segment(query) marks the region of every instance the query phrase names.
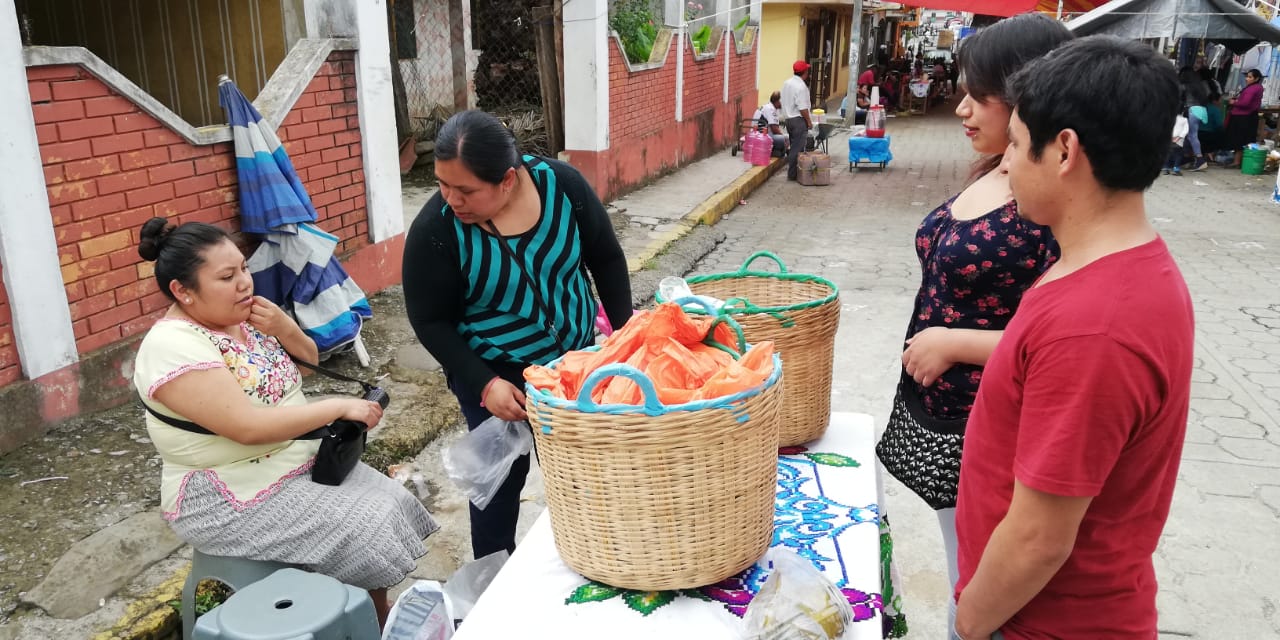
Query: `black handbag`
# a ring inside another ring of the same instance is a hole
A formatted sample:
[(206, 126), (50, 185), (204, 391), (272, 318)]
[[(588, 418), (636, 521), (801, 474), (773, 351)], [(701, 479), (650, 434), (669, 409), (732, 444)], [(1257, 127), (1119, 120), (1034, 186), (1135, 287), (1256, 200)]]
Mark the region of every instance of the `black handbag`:
[[(367, 443), (367, 425), (352, 420), (340, 419), (327, 425), (298, 436), (294, 440), (321, 440), (311, 471), (312, 480), (317, 483), (330, 486), (339, 486), (359, 461)], [(337, 380), (356, 383), (362, 386), (362, 399), (377, 402), (384, 410), (389, 404), (389, 396), (385, 390), (357, 379), (346, 376), (294, 358), (294, 363)], [(193, 433), (216, 435), (211, 431), (193, 422), (174, 418), (158, 413), (143, 401), (143, 405), (150, 414), (165, 424)]]
[[(888, 424), (876, 446), (876, 454), (885, 470), (928, 503), (935, 510), (956, 507), (962, 447), (967, 419), (941, 419), (930, 416), (924, 408), (915, 382), (903, 367), (901, 372)], [(908, 325), (907, 340), (913, 335), (914, 320), (919, 314), (919, 293)]]
[(912, 378), (904, 370), (898, 384), (892, 411), (886, 428), (876, 447), (876, 453), (885, 470), (928, 503), (934, 510), (955, 507), (959, 480), (960, 464), (966, 419), (940, 419), (930, 416), (924, 409)]

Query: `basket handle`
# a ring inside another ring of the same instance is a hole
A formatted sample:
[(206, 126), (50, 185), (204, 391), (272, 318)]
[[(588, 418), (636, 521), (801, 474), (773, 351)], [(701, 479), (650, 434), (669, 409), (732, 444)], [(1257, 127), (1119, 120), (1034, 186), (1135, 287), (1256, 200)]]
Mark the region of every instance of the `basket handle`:
[(791, 328), (795, 326), (795, 321), (789, 316), (783, 313), (776, 311), (767, 310), (751, 303), (747, 298), (735, 297), (725, 301), (721, 309), (720, 314), (729, 315), (735, 313), (758, 314), (763, 314), (768, 315), (779, 321), (782, 328)]
[(629, 365), (618, 363), (602, 366), (588, 376), (581, 387), (578, 398), (579, 407), (584, 411), (593, 412), (597, 411), (599, 407), (592, 397), (592, 393), (598, 385), (607, 379), (619, 376), (627, 378), (636, 383), (640, 388), (644, 401), (643, 405), (645, 412), (650, 415), (660, 415), (665, 413), (665, 408), (658, 398), (656, 390), (648, 377), (641, 371)]
[[(723, 308), (719, 311), (715, 310), (706, 301), (693, 297), (685, 297), (675, 301), (683, 308), (687, 303), (702, 307), (708, 315), (716, 316), (704, 339), (704, 343), (730, 354), (736, 361), (746, 350), (745, 336), (739, 322), (723, 312)], [(714, 339), (715, 328), (722, 322), (727, 323), (734, 331), (738, 339), (738, 351), (734, 351), (732, 347), (721, 344)]]
[(747, 258), (739, 269), (737, 273), (741, 274), (748, 272), (751, 264), (757, 259), (762, 257), (767, 258), (775, 262), (779, 268), (779, 273), (783, 274), (787, 273), (787, 267), (779, 256), (770, 251), (762, 250), (752, 254)]
[[(729, 315), (718, 315), (711, 324), (703, 343), (732, 355), (734, 360), (738, 360), (747, 350), (746, 342), (744, 333), (739, 323)], [(737, 338), (737, 351), (734, 350), (732, 346), (723, 345), (715, 340), (715, 328), (722, 323), (727, 323), (735, 333)]]

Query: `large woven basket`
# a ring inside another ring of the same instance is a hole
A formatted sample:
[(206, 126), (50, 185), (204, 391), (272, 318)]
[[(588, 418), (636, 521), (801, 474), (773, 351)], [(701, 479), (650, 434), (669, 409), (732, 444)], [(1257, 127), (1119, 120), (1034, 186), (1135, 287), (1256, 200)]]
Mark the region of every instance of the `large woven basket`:
[[(829, 423), (835, 335), (839, 324), (840, 308), (838, 289), (832, 281), (813, 275), (790, 273), (779, 257), (767, 250), (751, 254), (737, 272), (695, 276), (686, 279), (693, 294), (718, 298), (727, 302), (721, 313), (729, 313), (741, 326), (749, 343), (773, 341), (784, 362), (786, 377), (784, 384), (779, 446), (793, 446), (821, 438)], [(763, 256), (778, 264), (779, 272), (751, 271), (751, 263)]]
[[(650, 381), (640, 371), (625, 365), (607, 365), (587, 378), (578, 401), (568, 401), (529, 387), (527, 409), (535, 436), (556, 547), (568, 566), (585, 577), (617, 587), (645, 591), (681, 589), (713, 584), (742, 571), (765, 554), (773, 534), (777, 472), (778, 422), (783, 373), (780, 360), (775, 354), (773, 375), (761, 388), (715, 400), (668, 406), (660, 405)], [(636, 381), (646, 398), (644, 406), (595, 405), (590, 391), (606, 379), (621, 375)]]

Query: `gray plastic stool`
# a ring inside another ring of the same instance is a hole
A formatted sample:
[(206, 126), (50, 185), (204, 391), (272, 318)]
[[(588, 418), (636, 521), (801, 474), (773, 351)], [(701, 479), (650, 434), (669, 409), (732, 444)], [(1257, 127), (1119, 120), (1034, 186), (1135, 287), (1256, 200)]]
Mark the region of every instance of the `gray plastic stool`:
[(267, 577), (278, 570), (292, 566), (284, 563), (229, 557), (208, 555), (193, 549), (192, 567), (183, 589), (181, 610), (184, 640), (192, 640), (194, 627), (196, 623), (195, 602), (195, 592), (200, 581), (207, 579), (213, 579), (228, 585), (233, 591), (237, 591)]
[(221, 605), (199, 618), (194, 631), (195, 640), (278, 640), (293, 639), (324, 640), (378, 640), (381, 636), (373, 604), (367, 592), (324, 575), (286, 567), (240, 590)]

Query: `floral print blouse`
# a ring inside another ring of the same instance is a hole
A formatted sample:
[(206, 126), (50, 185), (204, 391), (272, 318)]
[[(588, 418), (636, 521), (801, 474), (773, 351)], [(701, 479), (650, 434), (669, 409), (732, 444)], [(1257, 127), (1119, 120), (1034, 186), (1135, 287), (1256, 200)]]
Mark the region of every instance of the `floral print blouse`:
[[(1057, 258), (1058, 248), (1048, 228), (1030, 222), (1018, 216), (1016, 203), (1010, 202), (973, 220), (957, 220), (951, 214), (954, 196), (929, 214), (917, 228), (916, 251), (922, 267), (922, 286), (916, 297), (916, 312), (909, 330), (909, 336), (932, 326), (1003, 331), (1017, 308), (1022, 295)], [(982, 366), (957, 363), (928, 388), (917, 387), (925, 410), (934, 417), (946, 419), (965, 419), (971, 411), (982, 375)]]

